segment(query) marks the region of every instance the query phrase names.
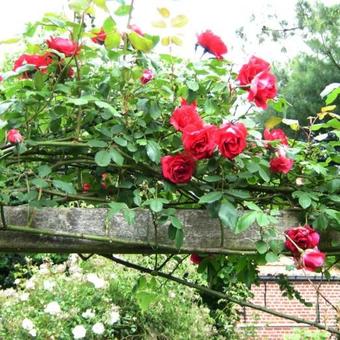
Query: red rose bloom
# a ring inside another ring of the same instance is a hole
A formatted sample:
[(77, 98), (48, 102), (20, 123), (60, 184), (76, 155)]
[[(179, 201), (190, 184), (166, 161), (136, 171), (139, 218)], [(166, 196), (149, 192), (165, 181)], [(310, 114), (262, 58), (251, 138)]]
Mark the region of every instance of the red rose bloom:
[[(35, 70), (38, 70), (43, 73), (46, 73), (48, 65), (52, 63), (52, 59), (49, 53), (45, 53), (44, 55), (34, 55), (24, 54), (22, 55), (15, 61), (13, 69), (15, 71), (20, 67), (26, 65), (31, 65), (35, 66)], [(32, 71), (28, 71), (28, 72), (23, 73), (23, 78), (31, 78), (32, 76)], [(35, 72), (34, 70), (33, 73)]]
[(227, 48), (226, 46), (220, 37), (214, 34), (209, 30), (208, 30), (198, 35), (198, 37), (197, 44), (201, 46), (208, 52), (214, 55), (218, 59), (223, 59), (222, 55), (226, 53), (227, 53)]
[(88, 183), (84, 183), (82, 187), (83, 191), (83, 192), (87, 192), (91, 189), (91, 185)]
[(199, 115), (197, 111), (197, 108), (195, 103), (189, 104), (187, 104), (185, 100), (183, 100), (180, 107), (176, 108), (173, 113), (170, 119), (170, 124), (172, 124), (175, 128), (175, 129), (179, 131), (183, 131), (188, 125), (194, 126), (195, 128), (199, 129), (203, 127), (203, 122)]
[(238, 155), (244, 150), (246, 146), (246, 142), (247, 130), (245, 126), (241, 123), (227, 123), (220, 127), (216, 134), (216, 143), (222, 156), (229, 159), (232, 159)]
[(193, 264), (198, 265), (200, 264), (203, 258), (197, 254), (195, 253), (193, 253), (192, 255), (191, 253), (190, 260)]
[(276, 81), (276, 77), (272, 74), (266, 71), (264, 71), (255, 76), (250, 85), (248, 97), (248, 101), (254, 101), (257, 106), (266, 109), (267, 107), (267, 100), (274, 98), (277, 94)]
[(7, 136), (7, 140), (12, 144), (17, 144), (22, 142), (23, 140), (23, 138), (19, 131), (15, 129), (12, 129), (8, 131)]
[(205, 126), (200, 129), (197, 129), (193, 126), (189, 125), (184, 129), (182, 137), (184, 148), (187, 152), (191, 154), (194, 159), (198, 160), (211, 157), (214, 151), (216, 145), (215, 142), (215, 133), (217, 129), (215, 126), (209, 125)]
[(315, 271), (319, 268), (322, 267), (325, 261), (326, 254), (320, 251), (316, 248), (312, 249), (308, 249), (304, 251), (299, 260), (299, 268), (303, 268), (310, 271)]
[(268, 141), (279, 140), (280, 140), (280, 144), (287, 145), (288, 145), (288, 140), (283, 130), (279, 129), (274, 129), (270, 131), (269, 129), (265, 129), (263, 135), (264, 135), (264, 139)]
[(103, 45), (105, 41), (106, 37), (106, 34), (103, 28), (101, 28), (99, 32), (95, 33), (94, 32), (95, 36), (90, 39), (95, 43), (100, 44), (98, 45)]
[(53, 49), (59, 52), (64, 54), (66, 57), (70, 57), (78, 54), (80, 50), (80, 46), (75, 42), (69, 39), (65, 38), (61, 38), (57, 37), (58, 38), (52, 38), (51, 36), (50, 40), (46, 41), (49, 48)]
[(186, 183), (190, 181), (193, 173), (195, 169), (195, 162), (191, 156), (183, 153), (178, 155), (170, 156), (166, 156), (162, 157), (161, 162), (163, 176), (170, 181), (176, 184), (181, 183)]
[(302, 226), (292, 227), (284, 233), (290, 238), (286, 238), (285, 245), (286, 249), (290, 250), (294, 254), (299, 254), (299, 250), (297, 249), (296, 245), (300, 248), (304, 250), (316, 247), (319, 243), (320, 237), (318, 233), (309, 225)]
[(294, 162), (293, 160), (288, 158), (283, 155), (282, 155), (272, 159), (270, 162), (270, 170), (275, 173), (284, 173), (286, 174), (292, 169)]
[(134, 24), (131, 24), (127, 27), (130, 29), (141, 36), (144, 36), (144, 34), (140, 28), (140, 27)]
[(242, 85), (250, 85), (250, 84), (257, 74), (258, 74), (264, 71), (269, 71), (270, 67), (270, 64), (264, 60), (255, 56), (252, 56), (249, 61), (248, 64), (244, 64), (241, 68), (238, 75), (237, 79), (239, 80), (241, 86)]
[(143, 71), (143, 75), (141, 76), (140, 80), (143, 85), (147, 84), (150, 80), (152, 80), (154, 76), (153, 72), (149, 69), (147, 69)]

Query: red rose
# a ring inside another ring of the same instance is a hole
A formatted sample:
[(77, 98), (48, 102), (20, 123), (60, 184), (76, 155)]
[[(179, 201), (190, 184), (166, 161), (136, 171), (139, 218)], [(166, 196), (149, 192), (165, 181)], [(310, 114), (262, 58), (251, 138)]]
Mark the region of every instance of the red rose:
[(199, 115), (197, 111), (197, 108), (195, 103), (189, 104), (187, 104), (185, 100), (183, 100), (180, 107), (176, 108), (173, 113), (170, 119), (170, 123), (174, 126), (176, 130), (182, 131), (189, 125), (193, 126), (199, 129), (203, 127), (203, 122)]
[(1, 74), (0, 77), (0, 82), (3, 81), (3, 78)]
[(170, 181), (174, 183), (186, 183), (190, 181), (193, 173), (195, 169), (195, 162), (191, 156), (183, 153), (184, 154), (180, 154), (172, 156), (166, 156), (162, 157), (161, 162), (163, 176)]
[(12, 144), (17, 144), (22, 142), (23, 140), (23, 138), (19, 131), (15, 129), (12, 129), (8, 131), (7, 136), (7, 140)]
[(270, 67), (270, 64), (264, 60), (255, 56), (252, 56), (249, 61), (248, 64), (244, 64), (241, 68), (238, 75), (237, 79), (239, 80), (241, 86), (242, 85), (250, 85), (250, 84), (256, 75), (264, 71), (269, 71)]
[(52, 38), (51, 36), (50, 40), (46, 41), (49, 48), (53, 49), (59, 52), (64, 54), (66, 57), (70, 57), (78, 54), (80, 50), (80, 46), (75, 42), (69, 39), (65, 38), (61, 38), (57, 37), (58, 38)]
[(223, 59), (222, 55), (226, 53), (228, 51), (226, 46), (220, 37), (214, 34), (209, 30), (208, 30), (198, 35), (198, 37), (197, 44), (201, 46), (205, 49), (205, 51), (210, 53), (214, 55), (218, 59)]
[(320, 251), (316, 248), (312, 249), (308, 249), (304, 251), (300, 258), (298, 262), (299, 266), (299, 268), (303, 268), (310, 271), (315, 271), (319, 268), (322, 267), (325, 261), (326, 254)]
[(101, 28), (97, 33), (93, 33), (96, 35), (90, 39), (95, 43), (100, 44), (98, 45), (103, 45), (105, 41), (106, 37), (106, 34), (103, 28)]
[(144, 34), (140, 28), (140, 27), (134, 24), (131, 24), (127, 27), (130, 29), (141, 36), (144, 36)]
[(272, 159), (270, 162), (270, 169), (272, 172), (279, 173), (287, 173), (292, 169), (294, 162), (293, 160), (288, 158), (283, 155), (282, 155)]
[(147, 84), (150, 80), (152, 80), (154, 76), (153, 72), (149, 69), (147, 69), (143, 71), (143, 75), (141, 76), (140, 80), (143, 85)]
[(187, 152), (191, 154), (194, 159), (198, 160), (211, 157), (214, 151), (216, 145), (215, 142), (215, 133), (217, 129), (215, 126), (209, 125), (205, 126), (200, 129), (197, 129), (193, 126), (189, 125), (184, 129), (182, 137), (184, 148)]
[(257, 106), (266, 109), (267, 107), (267, 100), (274, 98), (277, 94), (276, 81), (276, 77), (272, 74), (266, 71), (263, 71), (255, 76), (250, 85), (248, 97), (248, 101), (254, 101)]
[(290, 250), (294, 254), (299, 254), (299, 249), (297, 249), (296, 245), (303, 250), (316, 247), (319, 243), (320, 237), (318, 233), (309, 225), (293, 227), (284, 232), (290, 238), (286, 238), (285, 245), (286, 249)]
[(270, 131), (269, 129), (265, 129), (263, 135), (264, 135), (264, 139), (268, 141), (279, 140), (280, 140), (280, 144), (287, 145), (288, 145), (288, 140), (286, 135), (283, 130), (279, 129), (274, 129)]
[[(31, 65), (35, 66), (35, 69), (38, 70), (43, 73), (46, 73), (48, 65), (52, 63), (52, 59), (49, 53), (45, 53), (44, 55), (34, 55), (24, 54), (22, 55), (15, 61), (13, 69), (15, 71), (20, 67), (21, 67), (25, 65)], [(32, 76), (32, 71), (28, 71), (23, 74), (23, 78), (31, 78)]]
[(88, 183), (84, 183), (82, 187), (83, 191), (83, 192), (87, 192), (91, 189), (91, 185)]
[(216, 143), (222, 156), (229, 159), (232, 159), (238, 155), (244, 150), (246, 146), (246, 142), (247, 130), (243, 123), (227, 123), (220, 127), (216, 134)]
[(190, 260), (193, 264), (199, 265), (203, 259), (202, 257), (195, 253), (193, 253), (192, 255), (191, 253)]

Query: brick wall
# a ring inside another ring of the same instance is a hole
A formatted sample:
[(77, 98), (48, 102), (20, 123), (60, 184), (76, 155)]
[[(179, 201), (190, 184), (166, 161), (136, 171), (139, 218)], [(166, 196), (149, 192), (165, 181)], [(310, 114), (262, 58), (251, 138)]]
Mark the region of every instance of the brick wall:
[[(253, 286), (252, 290), (254, 297), (251, 302), (280, 312), (311, 321), (317, 321), (331, 327), (336, 327), (336, 312), (319, 294), (318, 298), (316, 291), (309, 281), (293, 281), (294, 286), (305, 300), (312, 303), (312, 307), (307, 307), (295, 299), (291, 300), (285, 297), (283, 297), (278, 285), (273, 281), (262, 281), (259, 286)], [(248, 308), (241, 309), (241, 321), (238, 328), (242, 329), (251, 326), (256, 334), (256, 336), (250, 338), (257, 339), (280, 340), (284, 339), (284, 335), (293, 333), (295, 329), (307, 328), (312, 331), (311, 327), (265, 313)], [(334, 305), (340, 306), (340, 281), (332, 281), (328, 282), (322, 282), (320, 292)], [(313, 283), (317, 288), (320, 282), (314, 280)]]

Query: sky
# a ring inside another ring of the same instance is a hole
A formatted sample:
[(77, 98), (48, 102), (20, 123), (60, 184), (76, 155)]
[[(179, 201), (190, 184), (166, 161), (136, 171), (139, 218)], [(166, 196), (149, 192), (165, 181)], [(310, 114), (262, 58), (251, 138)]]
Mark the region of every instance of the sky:
[[(167, 7), (170, 11), (172, 16), (183, 13), (189, 17), (189, 23), (185, 28), (177, 29), (184, 42), (183, 46), (174, 51), (179, 55), (189, 57), (194, 56), (194, 46), (197, 34), (207, 29), (211, 30), (222, 38), (228, 47), (228, 56), (231, 60), (242, 59), (254, 54), (269, 61), (284, 61), (298, 53), (303, 47), (300, 41), (295, 38), (290, 38), (286, 43), (288, 54), (283, 54), (278, 46), (272, 43), (268, 43), (260, 45), (256, 42), (247, 44), (244, 50), (241, 49), (241, 42), (234, 32), (241, 26), (249, 27), (251, 14), (254, 14), (259, 24), (255, 29), (260, 29), (267, 21), (266, 13), (275, 13), (290, 21), (294, 19), (294, 8), (296, 0), (210, 0), (206, 1), (192, 0), (135, 0), (135, 9), (133, 15), (132, 22), (139, 25), (145, 32), (159, 34), (164, 32), (160, 29), (155, 29), (151, 23), (161, 18), (156, 8)], [(0, 41), (18, 36), (23, 31), (27, 22), (33, 22), (38, 20), (47, 12), (68, 12), (67, 0), (10, 0), (1, 5), (0, 24)], [(19, 49), (18, 45), (0, 45), (0, 61), (6, 53)], [(98, 27), (107, 14), (99, 11), (97, 19)], [(110, 0), (110, 8), (114, 9), (119, 3), (114, 0)], [(326, 4), (335, 4), (339, 0), (322, 0)], [(126, 21), (126, 17), (121, 19)], [(171, 33), (175, 33), (173, 28)]]

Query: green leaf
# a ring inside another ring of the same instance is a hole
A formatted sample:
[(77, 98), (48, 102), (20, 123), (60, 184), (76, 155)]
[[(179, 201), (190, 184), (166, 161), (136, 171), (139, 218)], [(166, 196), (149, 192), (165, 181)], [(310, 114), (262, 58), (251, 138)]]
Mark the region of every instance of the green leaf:
[(52, 182), (54, 187), (69, 194), (76, 194), (76, 190), (74, 188), (72, 183), (66, 182), (59, 180), (53, 180), (53, 182)]
[(149, 39), (141, 36), (138, 34), (134, 32), (132, 32), (128, 34), (129, 39), (133, 47), (138, 50), (144, 52), (148, 52), (152, 49), (153, 45), (153, 44), (152, 40)]
[(130, 5), (126, 5), (124, 4), (120, 6), (115, 12), (116, 15), (119, 16), (125, 16), (129, 14), (131, 7)]
[(158, 11), (162, 17), (167, 18), (170, 16), (170, 12), (169, 9), (168, 9), (164, 7), (160, 8), (158, 8)]
[(250, 194), (249, 192), (245, 190), (233, 189), (227, 189), (229, 190), (225, 190), (225, 193), (231, 196), (243, 199), (247, 199), (250, 198)]
[(87, 10), (90, 4), (90, 1), (88, 0), (70, 0), (69, 4), (69, 8), (74, 11), (80, 13), (78, 12), (83, 12)]
[(258, 212), (254, 211), (250, 211), (250, 212), (245, 213), (241, 216), (239, 218), (236, 225), (235, 233), (238, 234), (246, 230), (255, 222)]
[(135, 211), (131, 209), (127, 208), (125, 209), (123, 209), (123, 215), (125, 219), (129, 225), (133, 225), (135, 221)]
[(155, 291), (138, 291), (136, 294), (136, 299), (138, 303), (138, 304), (143, 311), (146, 311), (152, 303), (156, 301), (158, 297), (158, 293)]
[(183, 229), (176, 229), (175, 243), (177, 248), (180, 249), (183, 244), (184, 238), (184, 234)]
[(270, 180), (270, 178), (268, 170), (262, 167), (260, 167), (259, 172), (260, 177), (266, 182), (269, 182)]
[(96, 164), (102, 167), (108, 166), (110, 164), (111, 160), (111, 152), (106, 150), (100, 150), (102, 151), (98, 151), (95, 156), (95, 160)]
[(270, 251), (271, 252), (269, 252), (265, 255), (265, 259), (267, 263), (277, 262), (279, 259), (278, 255), (277, 255), (274, 253)]
[(177, 229), (182, 229), (183, 227), (183, 225), (180, 219), (179, 219), (175, 216), (170, 216), (170, 220), (173, 227)]
[(94, 4), (105, 11), (109, 11), (108, 10), (106, 3), (106, 0), (93, 0)]
[(257, 220), (258, 225), (262, 227), (267, 226), (271, 223), (271, 221), (267, 214), (266, 214), (262, 212), (258, 212), (256, 218), (256, 222)]
[(119, 145), (124, 147), (127, 146), (127, 140), (121, 137), (118, 136), (114, 137), (114, 139), (115, 143)]
[(161, 211), (162, 211), (163, 207), (163, 203), (161, 199), (151, 199), (149, 203), (150, 203), (150, 206), (151, 210), (157, 213)]
[(110, 202), (108, 205), (110, 209), (109, 211), (111, 215), (111, 216), (116, 214), (122, 210), (128, 208), (126, 204), (121, 202)]
[(267, 243), (261, 240), (259, 241), (257, 241), (255, 245), (257, 250), (260, 254), (265, 254), (269, 248)]
[(111, 149), (110, 151), (110, 155), (112, 159), (117, 165), (122, 166), (124, 162), (124, 159), (122, 155), (115, 149)]
[(310, 206), (312, 201), (309, 195), (305, 194), (307, 195), (300, 195), (298, 199), (299, 203), (301, 206), (301, 207), (305, 209), (309, 207)]
[(253, 210), (260, 212), (262, 212), (262, 209), (257, 205), (253, 202), (249, 201), (247, 201), (243, 203), (245, 204), (245, 205), (248, 209)]
[(105, 141), (93, 139), (94, 140), (90, 140), (86, 143), (90, 146), (96, 148), (100, 148), (107, 147), (107, 143)]
[(199, 90), (199, 85), (196, 81), (192, 80), (188, 80), (186, 83), (187, 87), (193, 91), (195, 92)]
[(179, 15), (177, 16), (171, 20), (171, 25), (176, 28), (180, 28), (186, 26), (189, 20), (188, 19), (185, 15)]
[(107, 17), (109, 18), (106, 18), (103, 24), (103, 30), (104, 30), (106, 34), (110, 34), (111, 32), (116, 31), (116, 23), (113, 19), (112, 17)]
[(120, 34), (117, 32), (110, 32), (112, 33), (108, 33), (105, 39), (104, 44), (107, 49), (110, 50), (114, 48), (118, 48), (120, 46), (121, 38)]
[(46, 165), (43, 165), (38, 168), (38, 173), (40, 177), (45, 177), (49, 175), (52, 171), (51, 167), (50, 167)]
[(227, 201), (224, 200), (220, 207), (218, 212), (218, 216), (223, 224), (224, 226), (228, 227), (233, 230), (234, 230), (237, 222), (238, 216), (238, 215), (237, 211), (235, 207), (231, 202)]
[(154, 162), (158, 164), (159, 164), (160, 160), (161, 153), (160, 151), (159, 144), (152, 140), (149, 140), (147, 143), (146, 150), (148, 157)]
[(48, 183), (44, 180), (40, 178), (36, 178), (32, 180), (32, 184), (39, 188), (44, 188), (48, 187)]
[(88, 104), (88, 99), (84, 98), (69, 98), (67, 102), (73, 104), (77, 106), (80, 106)]
[(211, 203), (216, 201), (222, 198), (223, 194), (222, 192), (210, 192), (204, 195), (200, 198), (199, 203), (202, 204)]

